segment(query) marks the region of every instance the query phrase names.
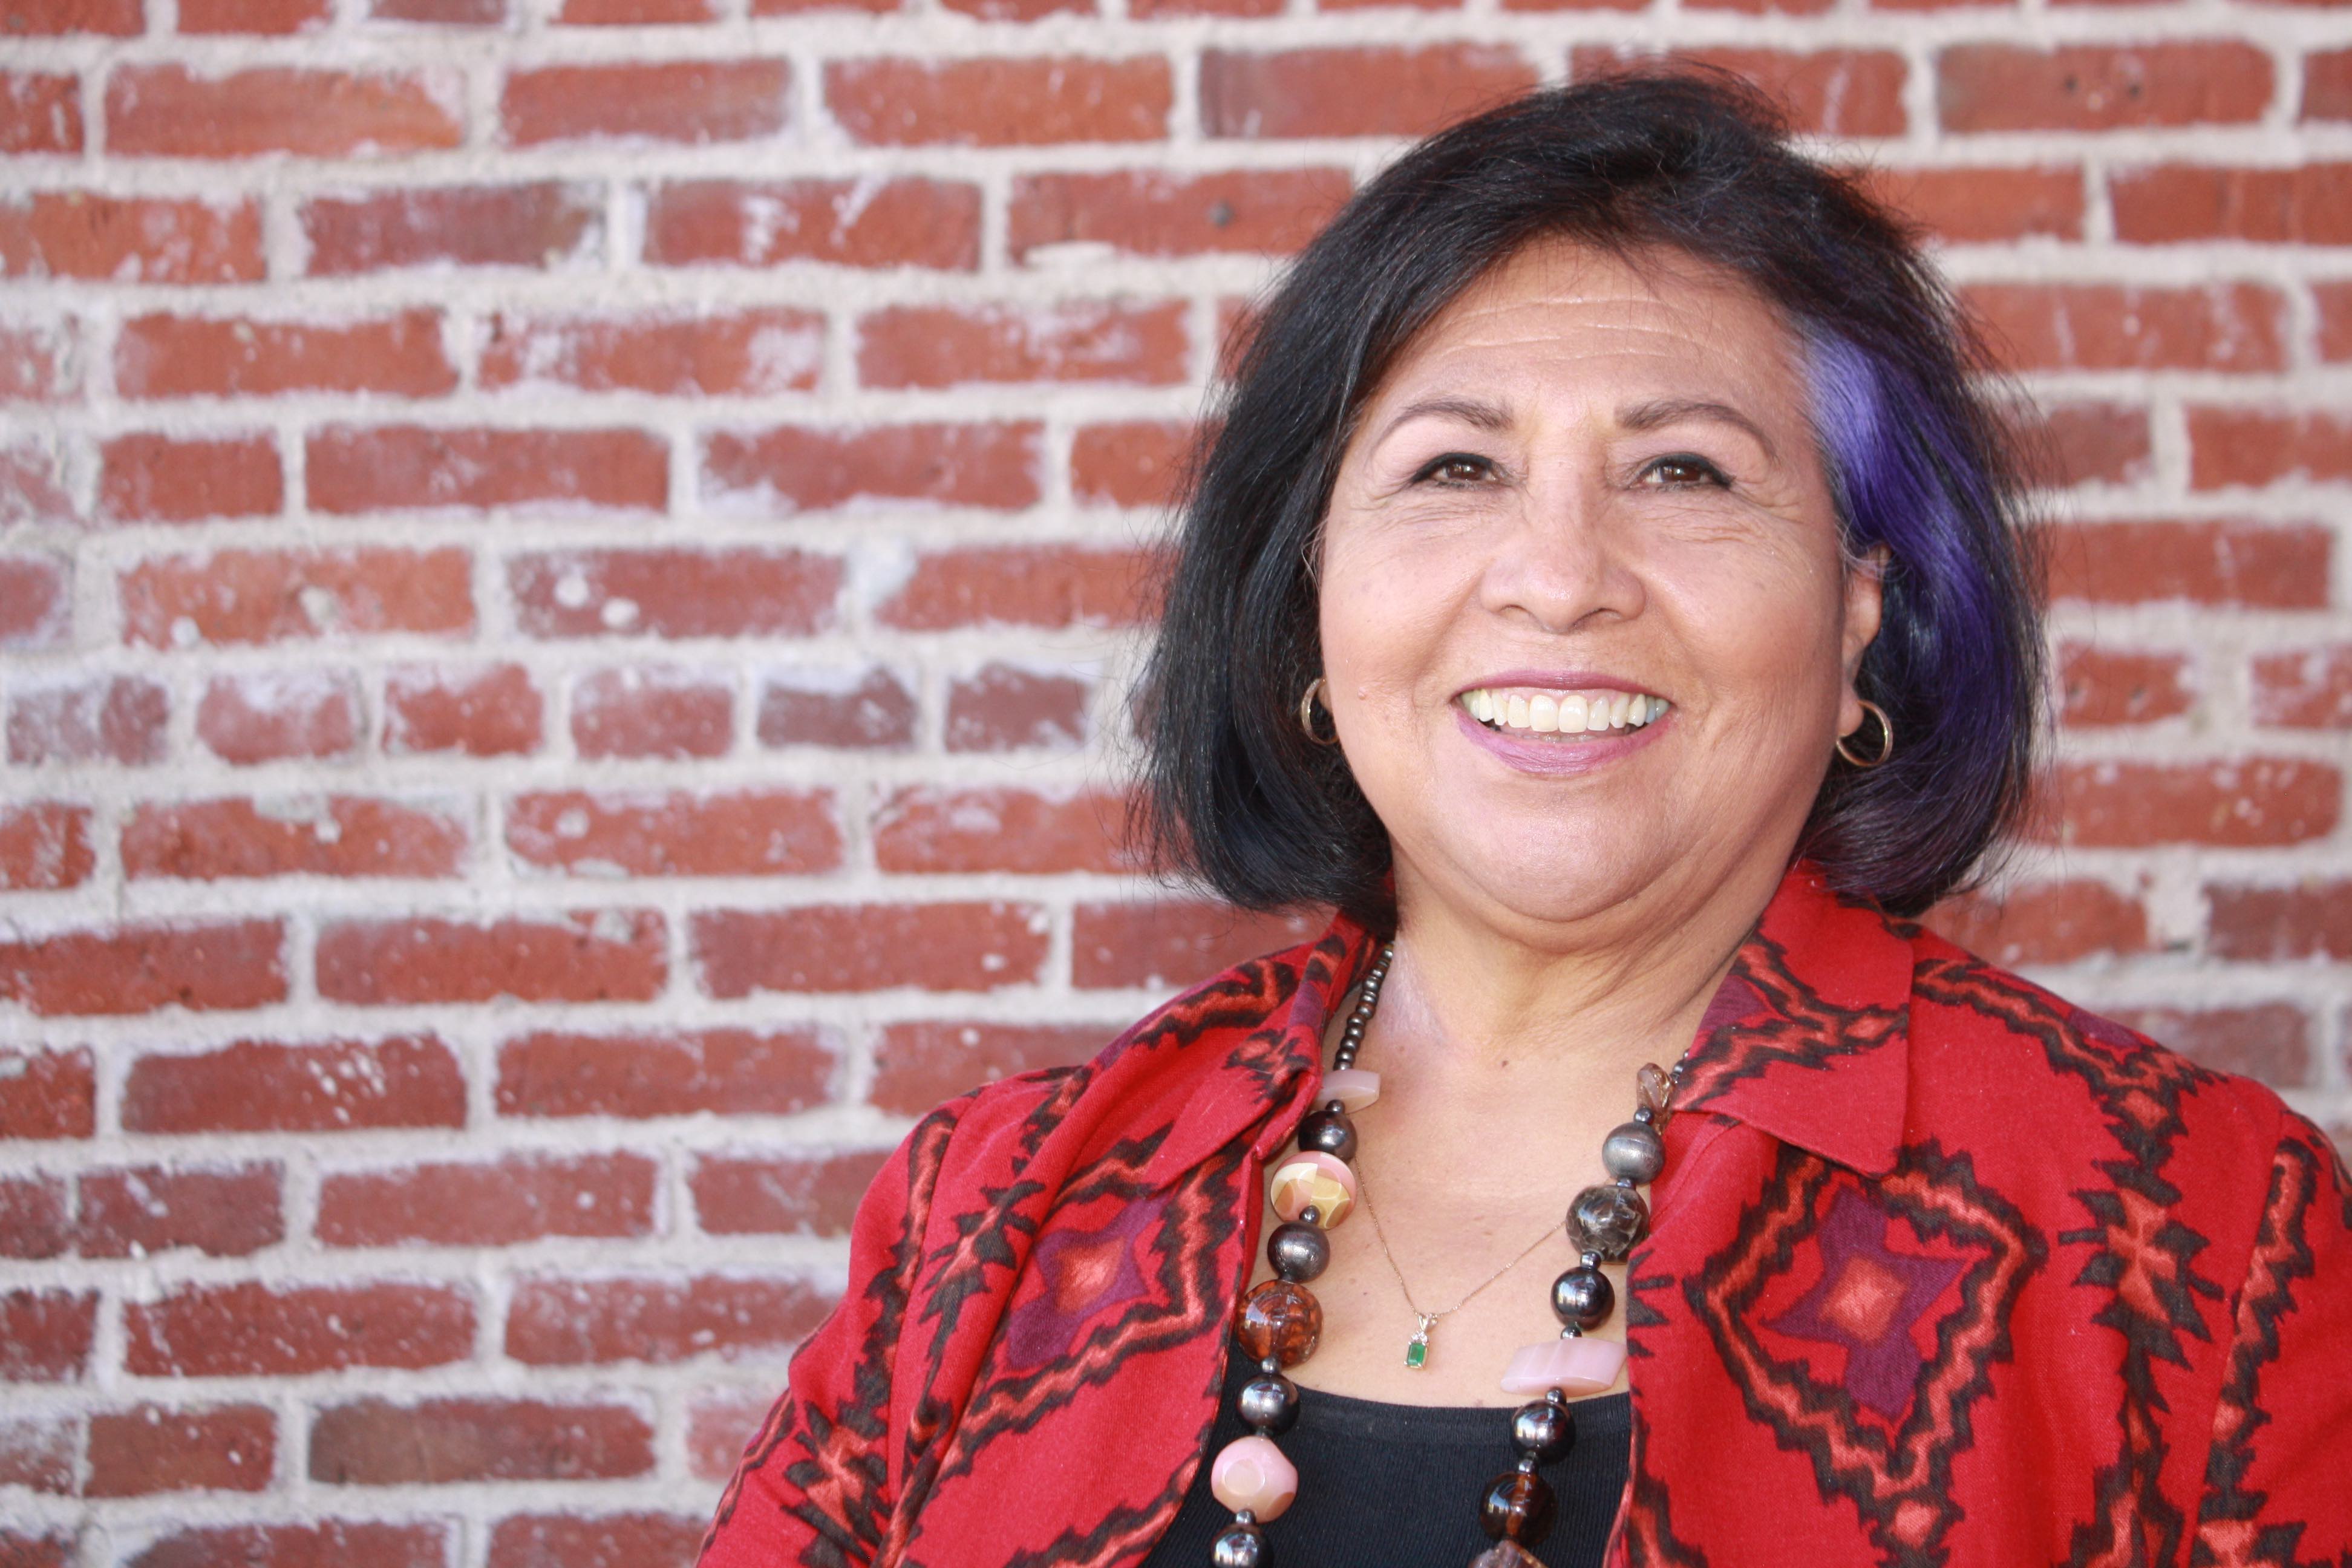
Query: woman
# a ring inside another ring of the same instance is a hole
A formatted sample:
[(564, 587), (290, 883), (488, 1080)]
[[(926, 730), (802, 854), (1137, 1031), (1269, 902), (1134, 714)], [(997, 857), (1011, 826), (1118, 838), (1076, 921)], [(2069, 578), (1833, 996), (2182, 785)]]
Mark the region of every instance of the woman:
[(2019, 487), (1948, 300), (1896, 226), (1843, 180), (1795, 154), (1756, 101), (1712, 78), (1629, 78), (1534, 95), (1430, 140), (1370, 184), (1303, 256), (1263, 318), (1191, 500), (1145, 701), (1158, 826), (1178, 860), (1241, 906), (1334, 905), (1320, 940), (1227, 971), (1145, 1019), (1087, 1066), (992, 1084), (924, 1119), (864, 1201), (843, 1304), (810, 1342), (718, 1511), (705, 1564), (1311, 1564), (2338, 1563), (2352, 1551), (2352, 1194), (2326, 1141), (2257, 1085), (2203, 1070), (1929, 936), (1910, 920), (1966, 879), (2021, 809), (2042, 669), (2017, 525)]

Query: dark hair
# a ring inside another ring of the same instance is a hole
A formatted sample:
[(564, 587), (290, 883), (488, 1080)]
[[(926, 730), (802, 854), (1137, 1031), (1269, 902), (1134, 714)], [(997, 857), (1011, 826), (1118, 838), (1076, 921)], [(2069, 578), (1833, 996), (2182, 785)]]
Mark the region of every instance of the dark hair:
[(1990, 361), (1906, 226), (1843, 176), (1797, 153), (1772, 105), (1735, 77), (1687, 69), (1620, 76), (1530, 94), (1430, 137), (1368, 184), (1300, 255), (1256, 322), (1189, 490), (1158, 638), (1137, 692), (1147, 770), (1145, 823), (1165, 861), (1246, 909), (1329, 902), (1381, 928), (1393, 921), (1389, 839), (1337, 748), (1311, 744), (1296, 719), (1300, 694), (1321, 669), (1313, 558), (1339, 465), (1360, 412), (1403, 347), (1468, 284), (1534, 240), (1555, 237), (1624, 253), (1665, 247), (1735, 273), (1785, 315), (1808, 349), (1815, 427), (1849, 555), (1883, 544), (1890, 554), (1881, 628), (1859, 668), (1857, 689), (1890, 716), (1896, 746), (1884, 766), (1831, 766), (1800, 842), (1840, 889), (1910, 915), (1961, 884), (2024, 808), (2039, 721), (2043, 660), (2036, 586), (2022, 525), (2023, 467), (1995, 409), (1973, 379)]

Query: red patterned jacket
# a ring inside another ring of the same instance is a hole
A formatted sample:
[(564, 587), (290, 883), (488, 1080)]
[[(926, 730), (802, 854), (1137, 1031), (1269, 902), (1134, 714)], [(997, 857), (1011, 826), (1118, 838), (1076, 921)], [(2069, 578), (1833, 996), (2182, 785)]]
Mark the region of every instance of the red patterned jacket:
[[(2258, 1085), (2205, 1070), (1903, 922), (1840, 902), (1801, 864), (1743, 947), (1692, 1048), (1649, 1238), (1628, 1261), (1633, 1454), (1610, 1564), (1801, 1565), (2352, 1564), (2352, 1185), (2326, 1140)], [(1083, 1067), (1026, 1074), (956, 1099), (921, 1121), (872, 1187), (855, 1223), (847, 1294), (791, 1365), (791, 1387), (747, 1450), (704, 1545), (702, 1568), (904, 1564), (944, 1568), (1137, 1563), (1179, 1509), (1215, 1412), (1229, 1311), (1252, 1268), (1262, 1165), (1316, 1096), (1325, 1021), (1371, 955), (1365, 931), (1343, 919), (1316, 942), (1238, 965), (1157, 1011)]]

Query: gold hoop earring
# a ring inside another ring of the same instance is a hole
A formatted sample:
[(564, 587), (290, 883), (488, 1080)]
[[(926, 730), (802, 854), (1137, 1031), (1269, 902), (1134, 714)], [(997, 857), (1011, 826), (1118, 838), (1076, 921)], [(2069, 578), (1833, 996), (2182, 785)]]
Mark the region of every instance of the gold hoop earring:
[(1325, 746), (1337, 745), (1339, 738), (1335, 731), (1328, 737), (1318, 732), (1314, 721), (1314, 710), (1319, 694), (1323, 696), (1325, 709), (1328, 710), (1328, 686), (1325, 678), (1318, 677), (1303, 692), (1297, 709), (1298, 722), (1303, 731), (1313, 743)]
[(1881, 741), (1876, 757), (1866, 759), (1856, 755), (1848, 746), (1849, 737), (1840, 736), (1834, 745), (1838, 755), (1856, 769), (1873, 769), (1889, 761), (1895, 747), (1895, 736), (1891, 721), (1883, 709), (1867, 700), (1858, 700), (1867, 715), (1875, 718), (1881, 730)]

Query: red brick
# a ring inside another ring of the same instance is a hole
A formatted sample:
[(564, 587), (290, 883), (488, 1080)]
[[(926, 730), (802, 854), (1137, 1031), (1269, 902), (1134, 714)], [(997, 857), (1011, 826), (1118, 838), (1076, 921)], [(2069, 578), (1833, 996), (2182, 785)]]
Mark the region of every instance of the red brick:
[(60, 683), (14, 689), (6, 720), (8, 761), (19, 764), (105, 761), (126, 766), (148, 765), (163, 760), (171, 700), (163, 685), (139, 677), (70, 678)]
[(157, 1133), (363, 1131), (390, 1128), (457, 1128), (466, 1124), (466, 1084), (452, 1049), (431, 1035), (409, 1035), (366, 1041), (346, 1039), (301, 1042), (240, 1040), (220, 1047), (184, 1054), (145, 1053), (132, 1061), (124, 1089), (121, 1116), (126, 1131)]
[(635, 1119), (709, 1113), (723, 1115), (792, 1115), (827, 1101), (836, 1061), (832, 1051), (810, 1030), (719, 1027), (679, 1032), (599, 1035), (541, 1031), (509, 1039), (499, 1047), (496, 1103), (502, 1117), (614, 1116)]
[(21, 1141), (90, 1137), (94, 1131), (95, 1086), (92, 1058), (87, 1047), (66, 1050), (0, 1046), (0, 1138)]
[(506, 0), (368, 0), (370, 19), (453, 26), (498, 26), (506, 21), (508, 14)]
[(0, 72), (0, 155), (68, 154), (80, 152), (84, 144), (84, 128), (80, 107), (80, 79), (72, 74), (37, 72)]
[(2352, 120), (2352, 48), (2328, 51), (2313, 51), (2304, 56), (2304, 85), (2299, 116), (2305, 121)]
[(325, 158), (394, 155), (457, 147), (463, 142), (462, 83), (451, 74), (395, 71), (365, 72), (266, 67), (204, 77), (177, 63), (116, 66), (109, 79), (105, 110), (108, 150), (112, 155), (236, 159), (273, 153)]
[[(64, 1415), (29, 1415), (0, 1417), (0, 1487), (13, 1487), (52, 1495), (70, 1495), (78, 1489), (76, 1472), (81, 1444), (80, 1422)], [(21, 1557), (10, 1553), (25, 1550), (15, 1545), (16, 1539), (0, 1529), (0, 1563), (15, 1568)]]
[(2045, 48), (1991, 43), (1953, 45), (1939, 52), (1937, 94), (1940, 122), (1948, 131), (1976, 132), (2052, 130), (2096, 131), (2123, 128), (2247, 122), (2259, 119), (2273, 95), (2273, 74), (2269, 55), (2250, 43), (2226, 38), (2177, 40), (2128, 47), (2084, 44)]
[(690, 1181), (698, 1228), (707, 1235), (795, 1234), (831, 1237), (847, 1235), (859, 1200), (887, 1157), (887, 1151), (874, 1149), (811, 1155), (704, 1155), (696, 1161)]
[(2352, 644), (2337, 644), (2258, 656), (2253, 662), (2254, 713), (2259, 723), (2293, 728), (2352, 730)]
[[(73, 1247), (65, 1182), (56, 1177), (37, 1174), (0, 1178), (0, 1257), (33, 1259), (54, 1258), (68, 1252)], [(8, 1436), (0, 1429), (0, 1485), (11, 1484)]]
[(777, 1393), (761, 1385), (739, 1389), (709, 1390), (697, 1396), (688, 1408), (687, 1439), (689, 1472), (698, 1479), (723, 1482), (730, 1478), (755, 1434), (762, 1429), (764, 1418), (777, 1401)]
[(394, 667), (385, 675), (382, 749), (389, 755), (453, 752), (478, 757), (525, 754), (537, 751), (543, 737), (543, 700), (527, 668), (515, 663), (469, 667), (413, 665)]
[(802, 745), (853, 750), (904, 750), (914, 742), (917, 700), (897, 671), (879, 666), (845, 669), (806, 668), (770, 672), (761, 689), (756, 719), (757, 738), (762, 746), (773, 748)]
[(327, 1000), (369, 1005), (444, 1002), (483, 1002), (506, 995), (527, 1001), (651, 1000), (661, 993), (667, 973), (664, 918), (656, 910), (610, 909), (513, 916), (485, 921), (427, 917), (335, 921), (324, 924), (317, 939), (318, 993)]
[(2326, 605), (2332, 536), (2324, 527), (2226, 521), (2116, 521), (2074, 524), (2053, 531), (2047, 550), (2053, 598), (2122, 604), (2178, 600), (2220, 607), (2263, 608), (2319, 608)]
[(2002, 242), (2038, 237), (2081, 239), (2085, 200), (2082, 170), (2066, 166), (1873, 169), (1859, 171), (1871, 192), (1943, 241), (1959, 243)]
[(896, 511), (915, 501), (993, 510), (1016, 510), (1034, 504), (1040, 498), (1040, 426), (1027, 422), (956, 425), (930, 424), (836, 428), (782, 426), (761, 431), (716, 432), (707, 439), (702, 486), (703, 500), (731, 514), (781, 515), (852, 506), (887, 504)]
[(79, 1180), (79, 1215), (75, 1232), (81, 1256), (92, 1258), (142, 1258), (177, 1248), (194, 1249), (214, 1257), (244, 1257), (276, 1244), (285, 1237), (279, 1200), (284, 1172), (276, 1163), (255, 1163), (222, 1169), (176, 1169), (153, 1165), (83, 1173)]
[(643, 667), (590, 672), (580, 679), (573, 691), (571, 731), (576, 752), (583, 758), (625, 757), (677, 759), (722, 756), (731, 749), (733, 737), (733, 691), (727, 683), (689, 670)]
[(719, 550), (577, 550), (519, 555), (509, 560), (508, 577), (519, 630), (541, 637), (805, 637), (831, 627), (845, 572), (839, 557), (789, 549), (743, 547)]
[(330, 1247), (371, 1247), (413, 1243), (454, 1247), (500, 1247), (548, 1237), (629, 1237), (653, 1234), (656, 1165), (641, 1154), (614, 1153), (558, 1157), (511, 1156), (492, 1163), (435, 1163), (380, 1171), (328, 1173), (321, 1182), (316, 1233)]
[(2142, 847), (2166, 843), (2193, 843), (2229, 847), (2276, 846), (2304, 842), (2327, 835), (2340, 817), (2343, 775), (2332, 766), (2291, 759), (2248, 757), (2227, 762), (2174, 763), (2077, 763), (2062, 765), (2057, 779), (2063, 809), (2063, 842), (2079, 847)]
[(498, 1521), (490, 1532), (487, 1568), (648, 1568), (692, 1562), (709, 1522), (699, 1515), (629, 1512), (582, 1516), (569, 1513), (509, 1516)]
[(28, 555), (0, 555), (0, 649), (40, 649), (63, 647), (71, 635), (70, 563), (61, 556)]
[(944, 738), (950, 752), (998, 752), (1033, 749), (1074, 750), (1083, 747), (1087, 734), (1088, 683), (1078, 678), (1030, 670), (1002, 663), (991, 663), (950, 685)]
[(0, 321), (0, 401), (58, 403), (78, 401), (80, 394), (79, 333), (77, 322), (69, 319), (12, 322)]
[(289, 35), (316, 29), (327, 24), (331, 16), (327, 0), (178, 0), (176, 30), (184, 35), (215, 34)]
[(1076, 871), (1133, 872), (1141, 867), (1134, 848), (1128, 800), (1119, 794), (1090, 791), (1051, 794), (1004, 788), (947, 789), (915, 785), (894, 791), (875, 811), (873, 837), (877, 865), (886, 872), (919, 874), (998, 871), (1048, 873)]
[(68, 278), (114, 283), (202, 284), (256, 281), (265, 275), (259, 202), (253, 199), (232, 200), (118, 197), (80, 191), (52, 191), (0, 201), (0, 276)]
[(634, 390), (667, 395), (761, 395), (814, 388), (823, 366), (825, 319), (817, 312), (788, 308), (646, 312), (623, 316), (525, 316), (503, 313), (492, 319), (478, 380), (485, 388), (568, 387), (592, 391)]
[(1908, 68), (1902, 55), (1887, 50), (1836, 49), (1804, 51), (1726, 47), (1677, 48), (1664, 53), (1628, 46), (1580, 46), (1570, 51), (1570, 74), (1578, 80), (1610, 74), (1631, 63), (1659, 58), (1730, 72), (1756, 84), (1780, 106), (1794, 129), (1809, 133), (1853, 137), (1902, 135), (1908, 127), (1904, 98)]
[(226, 437), (177, 438), (163, 433), (142, 432), (111, 437), (102, 444), (98, 512), (106, 521), (128, 523), (184, 522), (220, 518), (275, 515), (284, 509), (285, 493), (280, 459), (274, 437), (267, 433)]
[(121, 835), (124, 877), (206, 879), (296, 875), (430, 878), (457, 876), (467, 844), (467, 823), (457, 816), (370, 797), (336, 795), (264, 803), (240, 797), (136, 805)]
[[(28, 430), (11, 437), (0, 432), (0, 524), (27, 522), (38, 524), (72, 525), (81, 521), (79, 507), (67, 487), (64, 443), (53, 434)], [(5, 618), (6, 606), (0, 604), (0, 618)]]
[(69, 1568), (80, 1559), (77, 1535), (62, 1530), (46, 1530), (37, 1536), (0, 1526), (0, 1563), (10, 1568)]
[(1067, 1066), (1088, 1060), (1118, 1036), (1118, 1026), (1085, 1025), (1045, 1026), (919, 1020), (886, 1026), (877, 1045), (875, 1077), (868, 1099), (879, 1109), (894, 1114), (919, 1115), (948, 1099), (984, 1083), (1044, 1068)]
[(1188, 472), (1199, 436), (1196, 426), (1181, 421), (1132, 421), (1081, 426), (1074, 436), (1071, 460), (1072, 491), (1080, 501), (1129, 507), (1162, 507), (1176, 500)]
[(94, 1337), (97, 1292), (28, 1289), (0, 1289), (0, 1382), (78, 1382), (86, 1372)]
[(1141, 307), (1098, 300), (1069, 300), (1049, 305), (896, 306), (867, 313), (859, 319), (858, 375), (863, 385), (888, 388), (940, 388), (990, 383), (1097, 383), (1167, 385), (1185, 379), (1189, 353), (1185, 302), (1174, 300)]
[(476, 1312), (469, 1293), (440, 1285), (356, 1281), (327, 1285), (278, 1287), (249, 1282), (182, 1285), (153, 1300), (125, 1303), (125, 1370), (144, 1376), (298, 1375), (362, 1366), (418, 1369), (465, 1360), (472, 1354)]
[(718, 14), (713, 0), (566, 0), (555, 21), (563, 26), (602, 26), (688, 25), (718, 20)]
[(189, 1409), (143, 1405), (122, 1410), (97, 1413), (90, 1417), (88, 1438), (89, 1479), (83, 1495), (93, 1497), (130, 1497), (185, 1490), (263, 1491), (273, 1480), (277, 1434), (275, 1417), (268, 1408), (253, 1404)]
[(2335, 363), (2352, 359), (2352, 281), (2315, 281), (2310, 288), (2318, 313), (2317, 342), (2321, 359)]
[(2096, 283), (1982, 283), (1962, 290), (1963, 300), (1990, 329), (1995, 347), (2011, 368), (2106, 370), (2202, 369), (2240, 372), (2280, 370), (2285, 365), (2286, 302), (2274, 289), (2255, 284), (2219, 284), (2189, 288), (2143, 287)]
[(627, 428), (543, 429), (445, 428), (408, 426), (374, 427), (331, 426), (312, 434), (306, 444), (310, 504), (318, 510), (347, 515), (385, 510), (482, 511), (493, 510), (566, 516), (604, 510), (660, 512), (667, 505), (667, 445), (655, 433)]
[(2352, 959), (2352, 881), (2305, 879), (2289, 885), (2218, 884), (2205, 889), (2209, 908), (2207, 951), (2217, 958), (2251, 963)]
[(195, 641), (219, 646), (390, 632), (447, 636), (469, 633), (475, 626), (468, 551), (449, 547), (428, 551), (364, 548), (278, 551), (226, 550), (205, 556), (170, 556), (142, 562), (123, 574), (120, 583), (126, 642), (159, 647), (184, 647), (177, 623), (185, 621)]
[(1081, 989), (1151, 988), (1192, 984), (1245, 959), (1314, 939), (1327, 926), (1328, 917), (1312, 911), (1283, 916), (1255, 915), (1205, 901), (1171, 901), (1080, 903), (1073, 912), (1073, 984)]
[(983, 626), (1015, 626), (1058, 629), (1079, 626), (1130, 626), (1156, 618), (1158, 580), (1162, 562), (1156, 552), (1143, 550), (1090, 550), (1061, 545), (1014, 545), (929, 552), (919, 558), (908, 579), (876, 612), (881, 624), (908, 631), (938, 631)]
[(689, 947), (706, 994), (730, 1000), (761, 991), (791, 993), (850, 993), (905, 986), (929, 991), (990, 990), (1039, 980), (1049, 942), (1046, 911), (1037, 906), (1000, 902), (940, 902), (916, 904), (814, 905), (803, 908), (704, 910), (689, 917)]
[(2192, 489), (2208, 489), (2290, 481), (2333, 483), (2352, 479), (2352, 416), (2326, 410), (2303, 412), (2229, 406), (2192, 406), (2187, 409)]
[(14, 805), (0, 801), (0, 891), (58, 890), (79, 886), (89, 879), (95, 861), (90, 832), (91, 808), (62, 801), (33, 801)]
[(0, 33), (15, 36), (56, 36), (78, 33), (92, 33), (125, 37), (137, 35), (145, 29), (141, 0), (9, 0), (0, 13)]
[(879, 182), (814, 179), (760, 182), (724, 180), (677, 181), (655, 185), (646, 197), (645, 260), (654, 266), (720, 265), (764, 268), (798, 260), (862, 268), (908, 266), (969, 272), (978, 266), (981, 216), (980, 190), (972, 184), (916, 178), (894, 178)]
[(307, 271), (314, 275), (343, 275), (387, 269), (440, 266), (547, 268), (589, 261), (601, 253), (604, 237), (602, 186), (549, 181), (509, 185), (457, 185), (409, 190), (394, 188), (310, 198), (298, 211), (308, 248)]
[(1687, 0), (1694, 9), (1739, 12), (1754, 15), (1783, 14), (1813, 15), (1829, 10), (1834, 0)]
[(652, 1426), (636, 1410), (613, 1404), (554, 1404), (532, 1400), (439, 1398), (407, 1405), (373, 1397), (320, 1409), (311, 1427), (308, 1473), (311, 1481), (332, 1485), (388, 1486), (495, 1481), (583, 1480), (646, 1475), (653, 1468)]
[(2109, 1009), (2112, 1018), (2216, 1070), (2250, 1076), (2276, 1088), (2305, 1088), (2312, 1084), (2314, 1059), (2309, 1036), (2309, 1021), (2300, 1007), (2284, 1002), (2244, 1006), (2208, 1008), (2150, 1007)]
[(355, 688), (348, 677), (330, 671), (285, 669), (213, 678), (200, 698), (195, 723), (197, 738), (218, 757), (237, 765), (254, 765), (284, 759), (340, 757), (352, 752), (358, 742), (359, 706)]
[(825, 791), (756, 788), (728, 791), (625, 790), (535, 792), (514, 796), (506, 814), (508, 847), (526, 865), (562, 868), (593, 876), (752, 876), (799, 875), (837, 869), (843, 862), (843, 842), (832, 795)]
[(2061, 716), (2066, 724), (2078, 727), (2144, 724), (2187, 711), (2194, 700), (2189, 658), (2185, 654), (2116, 651), (2082, 644), (2067, 644), (2060, 649)]
[(1164, 139), (1174, 92), (1169, 62), (1158, 55), (1116, 59), (1087, 58), (992, 58), (933, 61), (887, 58), (833, 61), (824, 68), (824, 94), (833, 120), (855, 141), (869, 144), (1004, 146), (1087, 142), (1157, 142)]
[(2108, 177), (2117, 237), (2128, 242), (2155, 243), (2218, 238), (2269, 243), (2337, 245), (2352, 243), (2352, 163), (2306, 163), (2292, 168), (2231, 168), (2204, 165), (2177, 165), (2118, 172)]
[(787, 128), (791, 116), (791, 67), (784, 59), (730, 59), (554, 66), (514, 71), (506, 79), (499, 108), (503, 141), (509, 146), (530, 146), (560, 142), (606, 140), (673, 144), (701, 144), (768, 139)]
[(631, 1361), (666, 1364), (709, 1353), (729, 1356), (788, 1352), (822, 1320), (833, 1303), (809, 1282), (795, 1279), (749, 1279), (707, 1276), (642, 1279), (524, 1279), (517, 1282), (507, 1322), (506, 1354), (530, 1365), (598, 1364)]
[(2126, 485), (2143, 482), (2155, 474), (2147, 410), (2140, 405), (2095, 402), (2075, 402), (2043, 405), (2034, 426), (2023, 433), (2037, 484), (2060, 489), (2095, 483)]
[(1012, 192), (1007, 245), (1016, 261), (1040, 247), (1076, 243), (1105, 245), (1125, 255), (1179, 257), (1224, 253), (1286, 255), (1301, 247), (1349, 198), (1354, 185), (1347, 169), (1317, 166), (1307, 169), (1230, 171), (1194, 174), (1155, 170), (1038, 174), (1016, 179)]
[(257, 397), (296, 392), (376, 393), (412, 397), (440, 395), (455, 389), (458, 377), (442, 345), (440, 314), (431, 310), (413, 310), (393, 317), (346, 323), (312, 324), (240, 318), (206, 318), (158, 314), (133, 317), (122, 324), (115, 353), (114, 375), (118, 392), (130, 398)]
[(1348, 136), (1418, 137), (1526, 91), (1536, 84), (1536, 72), (1517, 50), (1507, 46), (1440, 44), (1425, 46), (1306, 49), (1256, 54), (1213, 48), (1203, 53), (1200, 65), (1201, 122), (1204, 133), (1213, 137), (1257, 138)]
[(238, 921), (207, 921), (126, 922), (94, 930), (60, 931), (38, 938), (0, 942), (0, 997), (20, 1002), (37, 1016), (114, 1016), (147, 1013), (175, 1005), (195, 1011), (249, 1009), (286, 999), (283, 922), (274, 918)]
[(184, 1529), (163, 1537), (128, 1563), (128, 1568), (445, 1568), (451, 1547), (449, 1527), (439, 1521), (417, 1522), (330, 1521), (313, 1523), (207, 1526)]

